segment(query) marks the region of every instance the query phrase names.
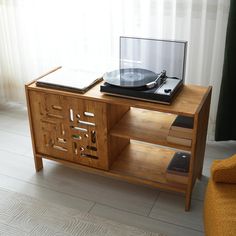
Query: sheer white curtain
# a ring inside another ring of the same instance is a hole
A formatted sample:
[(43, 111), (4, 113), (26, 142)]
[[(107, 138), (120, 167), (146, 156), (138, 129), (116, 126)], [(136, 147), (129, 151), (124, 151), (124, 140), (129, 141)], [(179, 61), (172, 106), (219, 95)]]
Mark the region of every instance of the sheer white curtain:
[(210, 131), (214, 131), (214, 126), (222, 72), (225, 38), (229, 7), (229, 0), (98, 0), (0, 0), (0, 101), (24, 101), (24, 83), (58, 65), (74, 66), (103, 72), (117, 68), (118, 64), (119, 35), (181, 40), (188, 40), (188, 50), (186, 76), (186, 83), (205, 85), (213, 85), (213, 92), (210, 121)]

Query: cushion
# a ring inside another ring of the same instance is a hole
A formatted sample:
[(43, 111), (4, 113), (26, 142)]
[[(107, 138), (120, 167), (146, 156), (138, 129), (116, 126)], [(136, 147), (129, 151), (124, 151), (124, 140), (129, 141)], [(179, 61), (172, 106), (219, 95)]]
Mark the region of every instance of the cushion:
[(205, 196), (204, 207), (204, 220), (205, 236), (235, 236), (236, 234), (236, 184), (217, 183), (210, 179), (208, 185)]
[(215, 160), (212, 165), (211, 170), (211, 174), (213, 181), (223, 183), (235, 183), (236, 185), (236, 154), (224, 160)]

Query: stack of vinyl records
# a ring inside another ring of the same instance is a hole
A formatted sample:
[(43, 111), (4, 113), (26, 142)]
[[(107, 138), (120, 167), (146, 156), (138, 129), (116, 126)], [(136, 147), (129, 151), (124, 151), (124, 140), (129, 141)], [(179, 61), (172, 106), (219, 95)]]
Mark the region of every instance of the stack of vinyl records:
[(173, 157), (168, 166), (166, 172), (166, 179), (171, 182), (174, 182), (183, 184), (187, 184), (188, 180), (189, 167), (190, 163), (190, 159), (191, 155), (189, 153), (183, 152), (176, 152)]
[(178, 144), (181, 145), (188, 146), (190, 147), (192, 143), (193, 129), (193, 118), (191, 117), (181, 116), (177, 116), (171, 126), (167, 137), (167, 141), (170, 143)]

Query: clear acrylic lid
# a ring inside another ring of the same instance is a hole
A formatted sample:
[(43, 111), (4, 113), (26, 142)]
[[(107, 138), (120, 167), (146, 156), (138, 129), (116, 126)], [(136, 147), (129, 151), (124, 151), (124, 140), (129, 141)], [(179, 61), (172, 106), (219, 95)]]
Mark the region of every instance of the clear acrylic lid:
[(154, 39), (142, 38), (128, 37), (120, 36), (120, 70), (127, 69), (136, 69), (134, 68), (149, 70), (159, 75), (165, 69), (167, 77), (174, 77), (184, 81), (187, 42), (183, 41), (177, 41)]

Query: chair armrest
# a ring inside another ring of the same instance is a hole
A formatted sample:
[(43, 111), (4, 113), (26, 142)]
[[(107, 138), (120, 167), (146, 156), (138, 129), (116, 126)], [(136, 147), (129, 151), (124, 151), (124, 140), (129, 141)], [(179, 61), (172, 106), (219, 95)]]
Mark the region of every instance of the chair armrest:
[(213, 181), (217, 182), (226, 183), (235, 183), (236, 185), (236, 154), (224, 160), (215, 160), (212, 165), (211, 170), (211, 174)]

